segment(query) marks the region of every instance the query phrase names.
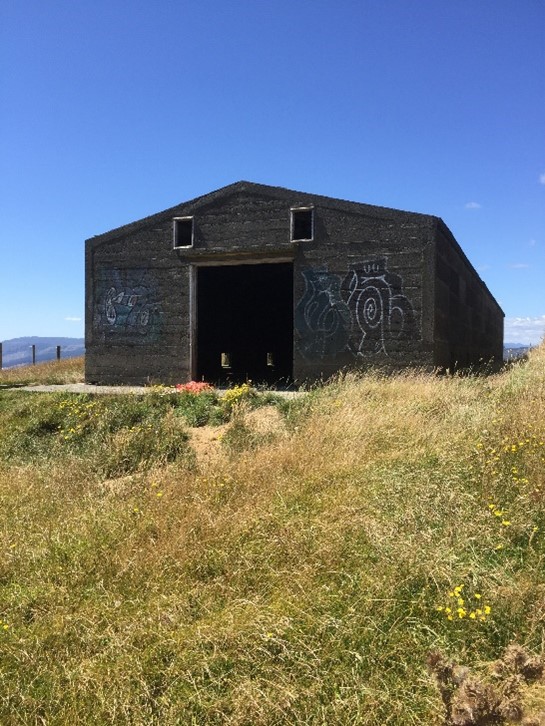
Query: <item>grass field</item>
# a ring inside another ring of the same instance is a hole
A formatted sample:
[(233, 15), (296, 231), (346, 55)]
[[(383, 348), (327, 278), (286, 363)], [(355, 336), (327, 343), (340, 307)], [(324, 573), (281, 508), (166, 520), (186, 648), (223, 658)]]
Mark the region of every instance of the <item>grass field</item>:
[(53, 361), (37, 364), (33, 366), (21, 366), (0, 370), (0, 386), (36, 384), (52, 384), (82, 382), (84, 379), (84, 357), (75, 357), (61, 360), (62, 361)]
[[(495, 376), (437, 377), (421, 373), (348, 375), (289, 402), (242, 395), (225, 404), (213, 398), (197, 406), (159, 388), (143, 396), (96, 397), (0, 390), (0, 724), (224, 724), (237, 725), (310, 724), (415, 725), (515, 723), (539, 724), (545, 710), (545, 687), (540, 677), (524, 680), (523, 656), (491, 669), (508, 646), (521, 645), (529, 658), (545, 656), (545, 349), (537, 348), (527, 360)], [(446, 720), (445, 703), (455, 692), (462, 670), (441, 690), (426, 663), (444, 657), (469, 668), (475, 686), (465, 701), (490, 687), (518, 706), (477, 718), (478, 703), (471, 720)], [(82, 360), (46, 366), (0, 373), (0, 383), (70, 381), (81, 379)], [(254, 408), (260, 403), (276, 407), (277, 425), (265, 433), (257, 427)], [(196, 431), (208, 431), (213, 457), (202, 457), (195, 447)]]

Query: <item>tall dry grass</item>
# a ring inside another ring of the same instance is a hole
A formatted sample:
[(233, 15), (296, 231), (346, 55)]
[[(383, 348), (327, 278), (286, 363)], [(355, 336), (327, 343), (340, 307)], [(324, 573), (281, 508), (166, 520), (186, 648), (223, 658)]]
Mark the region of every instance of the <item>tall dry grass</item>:
[(54, 384), (83, 382), (84, 378), (84, 356), (64, 359), (60, 361), (50, 361), (37, 364), (33, 366), (22, 366), (0, 370), (0, 386), (17, 384), (24, 385), (35, 383), (36, 384)]
[[(348, 375), (285, 405), (286, 428), (274, 438), (257, 439), (243, 410), (238, 419), (237, 448), (198, 464), (187, 458), (110, 479), (85, 451), (56, 460), (34, 458), (32, 463), (3, 461), (0, 471), (0, 618), (7, 627), (0, 635), (0, 721), (4, 723), (234, 724), (442, 724), (445, 716), (441, 696), (425, 666), (428, 653), (436, 649), (478, 671), (515, 641), (542, 656), (545, 607), (545, 510), (543, 498), (545, 350), (539, 348), (528, 361), (494, 377), (435, 377), (419, 373)], [(530, 713), (545, 708), (543, 687), (539, 684), (525, 694)], [(0, 397), (0, 416), (15, 404)]]

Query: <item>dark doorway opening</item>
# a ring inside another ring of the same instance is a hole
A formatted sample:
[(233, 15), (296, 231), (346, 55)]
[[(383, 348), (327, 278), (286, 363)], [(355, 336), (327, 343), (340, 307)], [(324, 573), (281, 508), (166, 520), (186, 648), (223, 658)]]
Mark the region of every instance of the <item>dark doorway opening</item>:
[(198, 267), (197, 275), (197, 378), (216, 383), (239, 383), (248, 380), (283, 386), (291, 380), (293, 371), (293, 265), (289, 263), (229, 265), (213, 267)]

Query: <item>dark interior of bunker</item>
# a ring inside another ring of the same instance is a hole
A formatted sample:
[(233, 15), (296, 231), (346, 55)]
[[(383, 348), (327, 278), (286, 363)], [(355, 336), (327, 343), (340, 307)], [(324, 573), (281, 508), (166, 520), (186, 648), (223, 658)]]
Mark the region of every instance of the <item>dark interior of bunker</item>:
[(289, 383), (293, 375), (293, 265), (289, 263), (266, 264), (225, 265), (197, 268), (197, 378), (218, 384), (240, 383), (247, 381), (280, 385)]

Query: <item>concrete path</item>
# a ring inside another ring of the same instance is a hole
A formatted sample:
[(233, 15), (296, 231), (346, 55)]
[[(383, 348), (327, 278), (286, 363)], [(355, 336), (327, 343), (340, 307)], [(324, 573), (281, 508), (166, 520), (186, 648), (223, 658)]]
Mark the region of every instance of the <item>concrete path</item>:
[[(82, 383), (72, 383), (68, 384), (34, 385), (23, 386), (19, 389), (34, 392), (45, 392), (49, 393), (62, 392), (66, 392), (80, 394), (142, 394), (149, 393), (154, 389), (144, 386), (105, 386)], [(175, 388), (171, 388), (172, 392), (175, 392)]]
[[(72, 383), (68, 384), (35, 385), (21, 386), (17, 386), (18, 390), (23, 390), (32, 392), (51, 393), (65, 392), (79, 394), (130, 394), (141, 395), (153, 392), (153, 387), (147, 386), (112, 386), (98, 385), (83, 383)], [(302, 393), (298, 391), (278, 391), (271, 388), (270, 392), (285, 398), (294, 398)], [(165, 391), (170, 391), (174, 393), (177, 389), (165, 387)], [(221, 396), (227, 389), (217, 389)]]

